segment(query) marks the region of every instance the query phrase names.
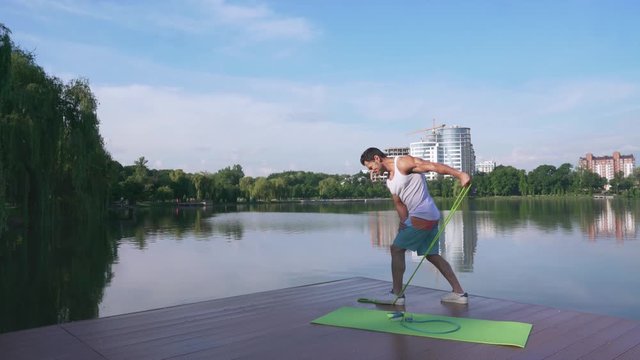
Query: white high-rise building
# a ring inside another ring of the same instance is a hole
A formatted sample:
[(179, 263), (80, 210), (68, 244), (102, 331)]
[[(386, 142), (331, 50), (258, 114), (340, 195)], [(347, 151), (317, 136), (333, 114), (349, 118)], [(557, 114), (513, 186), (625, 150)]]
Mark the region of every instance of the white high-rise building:
[(489, 160), (485, 161), (482, 161), (478, 163), (476, 163), (476, 173), (490, 173), (494, 170), (496, 166), (496, 162)]
[[(469, 174), (475, 173), (475, 154), (471, 140), (470, 128), (465, 127), (453, 126), (449, 127), (441, 126), (426, 131), (425, 137), (421, 141), (410, 143), (410, 155), (424, 159), (428, 161), (442, 163)], [(438, 174), (430, 172), (426, 174), (427, 179), (431, 180), (435, 179)]]

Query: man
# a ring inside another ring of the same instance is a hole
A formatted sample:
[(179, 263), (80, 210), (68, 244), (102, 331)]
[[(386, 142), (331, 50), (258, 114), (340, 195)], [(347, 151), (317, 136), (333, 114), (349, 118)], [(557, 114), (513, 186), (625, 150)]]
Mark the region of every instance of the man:
[[(364, 151), (360, 160), (362, 165), (368, 168), (371, 176), (388, 172), (387, 186), (392, 194), (394, 204), (400, 218), (399, 231), (391, 247), (391, 257), (393, 288), (391, 292), (381, 299), (376, 299), (377, 303), (403, 305), (405, 301), (405, 295), (401, 293), (403, 285), (403, 275), (405, 271), (405, 250), (415, 250), (420, 257), (426, 253), (438, 231), (438, 222), (441, 214), (429, 193), (425, 177), (423, 173), (432, 171), (440, 174), (453, 176), (458, 179), (463, 187), (470, 186), (471, 177), (467, 174), (443, 164), (431, 162), (407, 155), (391, 158), (377, 148), (372, 147)], [(452, 292), (444, 296), (440, 301), (452, 303), (468, 304), (468, 296), (461, 286), (449, 263), (439, 255), (439, 245), (435, 243), (425, 258), (434, 265), (451, 285)]]

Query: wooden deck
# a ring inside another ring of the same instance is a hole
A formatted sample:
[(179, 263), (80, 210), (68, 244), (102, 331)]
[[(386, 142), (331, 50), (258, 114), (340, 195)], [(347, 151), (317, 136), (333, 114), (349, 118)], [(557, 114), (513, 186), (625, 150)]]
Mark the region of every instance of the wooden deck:
[(470, 297), (470, 306), (444, 305), (439, 302), (442, 291), (419, 287), (409, 287), (407, 294), (407, 311), (484, 319), (521, 321), (534, 324), (526, 349), (389, 334), (310, 324), (311, 320), (343, 306), (374, 306), (355, 302), (358, 297), (383, 293), (391, 287), (389, 282), (363, 278), (350, 279), (208, 301), (117, 316), (69, 323), (9, 333), (0, 335), (0, 358), (4, 360), (25, 359), (331, 359), (556, 359), (607, 359), (630, 360), (640, 359), (640, 322), (629, 320), (475, 296)]

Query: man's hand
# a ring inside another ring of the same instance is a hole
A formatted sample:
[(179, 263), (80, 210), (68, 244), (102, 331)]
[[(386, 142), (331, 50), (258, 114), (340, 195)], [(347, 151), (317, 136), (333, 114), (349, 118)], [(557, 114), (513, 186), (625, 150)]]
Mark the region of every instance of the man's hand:
[(460, 182), (462, 186), (462, 187), (466, 187), (470, 185), (471, 181), (471, 176), (466, 173), (462, 172), (459, 177)]

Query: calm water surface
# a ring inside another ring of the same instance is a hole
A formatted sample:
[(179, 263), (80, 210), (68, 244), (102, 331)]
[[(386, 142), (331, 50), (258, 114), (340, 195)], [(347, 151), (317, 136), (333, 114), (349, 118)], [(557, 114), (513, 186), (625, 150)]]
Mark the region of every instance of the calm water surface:
[[(11, 296), (3, 298), (3, 314), (7, 315), (0, 329), (4, 331), (56, 322), (106, 316), (356, 276), (362, 276), (390, 281), (390, 262), (388, 248), (396, 232), (398, 220), (391, 202), (305, 205), (297, 204), (243, 207), (188, 209), (157, 209), (124, 213), (105, 230), (98, 250), (79, 233), (59, 242), (74, 241), (68, 248), (48, 257), (32, 257), (17, 244), (2, 272), (2, 290), (13, 289)], [(640, 217), (640, 201), (580, 199), (481, 199), (466, 201), (446, 229), (440, 251), (451, 263), (467, 291), (472, 294), (623, 317), (640, 320), (640, 243), (637, 230)], [(430, 264), (425, 262), (411, 284), (447, 290), (449, 285)], [(421, 258), (409, 253), (407, 274), (414, 270)], [(51, 296), (51, 304), (23, 299), (40, 295)], [(445, 217), (451, 201), (440, 201)], [(34, 276), (33, 271), (44, 271), (55, 274)], [(44, 258), (48, 265), (33, 265)], [(78, 251), (78, 242), (85, 248)]]

